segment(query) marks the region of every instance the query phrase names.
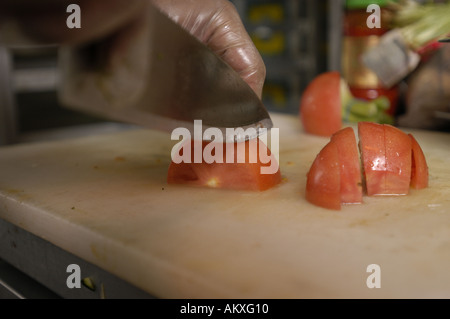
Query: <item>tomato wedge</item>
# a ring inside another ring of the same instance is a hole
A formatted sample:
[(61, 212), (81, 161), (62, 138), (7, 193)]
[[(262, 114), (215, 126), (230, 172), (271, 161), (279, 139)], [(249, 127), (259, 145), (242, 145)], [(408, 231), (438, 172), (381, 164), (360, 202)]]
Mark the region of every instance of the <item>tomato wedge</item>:
[[(363, 181), (368, 196), (383, 195), (407, 195), (411, 187), (417, 189), (428, 187), (428, 166), (423, 152), (420, 146), (411, 134), (407, 134), (392, 125), (369, 122), (358, 122), (359, 145), (360, 157), (358, 153), (358, 147), (353, 129), (349, 127), (340, 130), (332, 135), (328, 144), (319, 152), (307, 174), (306, 192), (306, 200), (318, 206), (331, 209), (340, 210), (341, 204), (350, 203), (363, 203)], [(362, 163), (362, 170), (361, 172), (360, 158)]]
[(412, 146), (412, 160), (411, 177), (411, 181), (410, 186), (415, 189), (422, 189), (428, 187), (429, 174), (427, 162), (424, 154), (422, 149), (417, 141), (412, 134), (408, 134), (411, 140)]
[(410, 137), (399, 129), (390, 125), (385, 124), (383, 127), (384, 129), (386, 157), (386, 175), (383, 195), (406, 195), (409, 193), (411, 177), (411, 141)]
[[(195, 140), (190, 140), (182, 145), (180, 152), (189, 148), (191, 155), (191, 161), (176, 163), (172, 161), (168, 169), (167, 182), (170, 184), (183, 184), (193, 186), (228, 189), (240, 190), (263, 191), (273, 187), (281, 182), (281, 174), (275, 157), (261, 140), (257, 138), (256, 148), (258, 156), (251, 155), (251, 151), (256, 150), (250, 147), (250, 141), (239, 143), (222, 143), (203, 141), (201, 144), (202, 153), (207, 148), (216, 150), (212, 153), (222, 151), (221, 162), (217, 161), (209, 163), (202, 157), (201, 162), (195, 163), (194, 159), (195, 144)], [(276, 172), (272, 174), (261, 174), (261, 168), (270, 166), (276, 164)], [(265, 154), (270, 160), (266, 163), (262, 163), (260, 154)], [(233, 160), (227, 159), (227, 154), (233, 154)]]
[(351, 127), (347, 127), (332, 135), (331, 140), (336, 144), (338, 151), (338, 157), (340, 168), (340, 185), (341, 203), (348, 204), (362, 203), (363, 192), (362, 191), (362, 183), (360, 161), (355, 134)]
[(358, 127), (360, 142), (360, 148), (363, 164), (367, 195), (371, 196), (378, 195), (405, 195), (409, 193), (411, 177), (411, 152), (412, 146), (410, 137), (399, 129), (387, 124), (380, 124), (368, 122), (359, 122)]
[(336, 71), (330, 71), (319, 75), (307, 86), (302, 95), (300, 102), (300, 107), (299, 111), (302, 124), (305, 131), (312, 134), (328, 137), (342, 128), (342, 106), (340, 94), (340, 82), (341, 80), (340, 73)]
[(307, 174), (307, 179), (305, 197), (311, 203), (324, 208), (340, 210), (341, 206), (341, 200), (340, 187), (341, 183), (340, 178), (339, 152), (335, 142), (331, 141), (318, 153), (315, 159)]
[(318, 206), (330, 209), (341, 210), (341, 204), (349, 204), (362, 203), (362, 182), (360, 165), (355, 134), (352, 128), (348, 127), (340, 130), (332, 135), (330, 141), (320, 152), (316, 157), (307, 175), (306, 194), (306, 199), (310, 202)]
[(358, 125), (359, 145), (363, 169), (363, 175), (364, 177), (367, 195), (371, 196), (385, 194), (386, 176), (386, 155), (384, 131), (383, 125), (370, 122), (359, 122)]

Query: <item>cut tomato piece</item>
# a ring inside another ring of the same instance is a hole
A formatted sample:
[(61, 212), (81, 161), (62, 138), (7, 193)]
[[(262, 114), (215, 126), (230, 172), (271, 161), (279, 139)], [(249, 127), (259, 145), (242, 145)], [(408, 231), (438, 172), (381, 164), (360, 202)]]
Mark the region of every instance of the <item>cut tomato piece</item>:
[[(172, 161), (168, 170), (167, 182), (170, 184), (183, 184), (194, 186), (227, 189), (242, 190), (263, 191), (273, 187), (281, 182), (281, 174), (275, 157), (260, 139), (255, 140), (238, 143), (221, 143), (204, 141), (200, 142), (202, 154), (201, 161), (195, 164), (195, 141), (191, 140), (182, 145), (180, 152), (189, 150), (191, 154), (187, 157), (191, 160), (176, 163)], [(208, 153), (213, 155), (217, 159), (213, 161), (205, 161), (205, 147), (212, 152)], [(270, 167), (275, 168), (273, 174), (263, 174), (261, 169)], [(254, 148), (249, 145), (253, 142), (257, 145)], [(266, 157), (263, 164), (261, 153)], [(217, 156), (217, 152), (223, 153)], [(258, 152), (252, 155), (251, 152)]]
[(338, 152), (338, 156), (340, 171), (340, 185), (341, 203), (347, 204), (354, 203), (362, 203), (363, 192), (362, 191), (362, 184), (360, 160), (355, 134), (350, 126), (339, 131), (332, 136), (331, 139), (336, 145)]
[(359, 145), (363, 169), (363, 173), (367, 195), (371, 196), (374, 195), (380, 195), (385, 194), (386, 176), (386, 155), (384, 131), (383, 125), (370, 122), (359, 122), (358, 125)]
[(342, 106), (340, 94), (340, 82), (341, 80), (340, 73), (336, 71), (330, 71), (319, 75), (307, 86), (302, 95), (299, 112), (301, 121), (305, 131), (312, 134), (328, 137), (342, 128)]
[(415, 189), (422, 189), (428, 187), (429, 174), (427, 162), (424, 154), (422, 149), (417, 141), (412, 134), (408, 134), (411, 140), (412, 146), (412, 160), (411, 177), (411, 181), (410, 186)]
[(384, 126), (385, 145), (386, 155), (386, 174), (384, 190), (382, 194), (389, 195), (405, 195), (409, 193), (411, 177), (411, 140), (409, 136), (398, 128), (385, 124)]
[(341, 199), (340, 188), (341, 184), (340, 177), (339, 155), (337, 145), (331, 140), (319, 153), (316, 157), (310, 169), (307, 174), (306, 192), (305, 195), (306, 199), (311, 203), (324, 208), (340, 210), (341, 206)]

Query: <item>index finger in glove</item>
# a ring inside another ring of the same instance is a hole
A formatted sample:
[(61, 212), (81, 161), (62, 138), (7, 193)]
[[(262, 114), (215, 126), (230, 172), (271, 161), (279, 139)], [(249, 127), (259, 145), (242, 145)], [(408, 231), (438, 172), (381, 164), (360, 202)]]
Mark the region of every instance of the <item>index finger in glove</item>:
[(237, 11), (233, 4), (227, 0), (150, 0), (176, 22), (209, 47), (234, 69), (247, 83), (260, 98), (261, 96), (266, 74), (266, 69), (262, 58), (247, 32)]

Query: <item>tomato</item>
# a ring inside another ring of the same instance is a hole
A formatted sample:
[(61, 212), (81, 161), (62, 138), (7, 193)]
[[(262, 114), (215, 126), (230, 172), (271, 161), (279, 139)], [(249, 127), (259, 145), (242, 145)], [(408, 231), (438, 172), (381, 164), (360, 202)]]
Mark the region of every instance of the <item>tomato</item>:
[(422, 149), (417, 141), (413, 136), (414, 135), (408, 134), (411, 140), (412, 146), (412, 160), (411, 177), (411, 181), (410, 186), (415, 189), (422, 189), (428, 187), (428, 183), (429, 175), (427, 162), (424, 154)]
[(380, 124), (369, 122), (359, 122), (358, 125), (359, 145), (363, 169), (363, 173), (364, 177), (367, 195), (371, 196), (376, 195), (385, 194), (386, 176), (386, 153), (384, 135), (384, 127)]
[[(332, 135), (329, 142), (316, 157), (307, 175), (306, 189), (305, 194), (308, 201), (318, 206), (331, 209), (339, 210), (344, 203), (362, 203), (363, 197), (363, 181), (365, 184), (366, 192), (368, 196), (383, 195), (408, 195), (410, 187), (418, 189), (428, 187), (428, 168), (424, 154), (420, 146), (411, 134), (407, 134), (392, 125), (369, 122), (358, 122), (359, 145), (360, 157), (358, 151), (355, 133), (351, 127), (342, 129)], [(362, 170), (361, 172), (360, 158), (362, 163)]]
[[(273, 187), (281, 182), (281, 173), (276, 159), (263, 142), (259, 139), (252, 141), (255, 142), (257, 154), (251, 154), (250, 141), (239, 143), (222, 143), (203, 141), (201, 144), (202, 155), (206, 148), (216, 150), (210, 154), (222, 151), (221, 162), (217, 161), (210, 163), (202, 156), (200, 163), (194, 163), (194, 156), (195, 144), (194, 140), (190, 140), (182, 146), (181, 153), (188, 147), (191, 153), (190, 162), (185, 162), (176, 163), (172, 160), (168, 170), (167, 181), (170, 184), (183, 184), (193, 186), (228, 189), (240, 190), (263, 191)], [(272, 174), (261, 174), (261, 168), (270, 166), (276, 164), (276, 172)], [(263, 163), (259, 154), (264, 154), (268, 156), (269, 162)], [(235, 155), (234, 156), (227, 160), (227, 154)]]
[(312, 134), (328, 137), (342, 128), (342, 106), (340, 92), (341, 80), (340, 73), (336, 71), (330, 71), (319, 75), (307, 86), (302, 95), (299, 112), (302, 124), (305, 131)]
[(387, 124), (381, 124), (366, 122), (359, 122), (358, 126), (361, 156), (363, 164), (367, 195), (371, 196), (376, 195), (405, 195), (409, 193), (411, 177), (411, 141), (407, 134), (403, 132), (399, 129)]
[(349, 127), (342, 129), (336, 133), (331, 137), (331, 141), (335, 143), (338, 151), (338, 157), (340, 169), (340, 185), (341, 203), (362, 203), (362, 183), (360, 161), (355, 134), (352, 128)]
[(305, 195), (306, 199), (311, 203), (324, 208), (339, 210), (341, 207), (341, 200), (340, 187), (341, 183), (340, 178), (340, 174), (339, 153), (336, 144), (331, 140), (318, 154), (315, 159), (307, 174), (307, 179)]
[(306, 199), (310, 202), (318, 206), (330, 209), (339, 210), (342, 203), (362, 203), (362, 182), (360, 165), (355, 134), (352, 128), (348, 127), (340, 130), (332, 135), (329, 142), (320, 152), (316, 157), (307, 175), (306, 194)]
[(385, 142), (386, 168), (386, 176), (384, 190), (383, 194), (388, 195), (405, 195), (409, 193), (411, 177), (411, 141), (410, 137), (399, 129), (390, 125), (383, 125)]

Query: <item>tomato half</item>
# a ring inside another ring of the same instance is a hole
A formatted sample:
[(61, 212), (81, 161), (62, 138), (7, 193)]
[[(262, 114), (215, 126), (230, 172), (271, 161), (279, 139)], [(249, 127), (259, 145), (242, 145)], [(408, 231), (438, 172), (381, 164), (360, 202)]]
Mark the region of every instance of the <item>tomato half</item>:
[(340, 210), (341, 206), (341, 195), (340, 191), (341, 183), (340, 176), (339, 153), (336, 144), (332, 140), (318, 153), (307, 174), (307, 178), (305, 196), (309, 202), (318, 206), (329, 209)]
[(409, 136), (398, 128), (386, 124), (382, 126), (384, 129), (386, 157), (386, 171), (385, 188), (383, 194), (388, 195), (405, 195), (409, 193), (411, 177), (411, 140)]
[[(281, 182), (281, 174), (275, 157), (260, 139), (255, 139), (255, 148), (250, 147), (251, 141), (239, 143), (221, 143), (205, 141), (201, 142), (201, 148), (203, 155), (206, 148), (213, 150), (210, 154), (217, 154), (222, 151), (221, 162), (217, 160), (209, 164), (202, 155), (200, 163), (195, 163), (194, 153), (195, 149), (195, 141), (191, 140), (182, 145), (180, 152), (189, 149), (191, 154), (189, 163), (185, 161), (176, 164), (173, 160), (168, 168), (167, 182), (170, 184), (182, 184), (194, 186), (227, 189), (242, 190), (263, 191), (273, 187)], [(261, 174), (261, 168), (270, 166), (276, 164), (276, 171), (272, 174)], [(265, 154), (269, 160), (267, 163), (262, 163), (260, 154)], [(227, 154), (232, 156), (227, 161)], [(251, 152), (259, 152), (252, 155)]]
[(363, 164), (367, 195), (371, 196), (376, 195), (405, 195), (409, 193), (411, 177), (411, 140), (406, 133), (395, 127), (390, 125), (367, 122), (359, 122), (358, 126), (361, 156)]
[(336, 71), (330, 71), (319, 75), (307, 86), (302, 95), (299, 112), (302, 124), (305, 131), (312, 134), (328, 137), (342, 128), (342, 106), (340, 94), (340, 82), (341, 80), (340, 73)]
[(386, 155), (384, 131), (383, 125), (370, 122), (359, 122), (358, 127), (359, 145), (363, 169), (363, 173), (367, 194), (368, 196), (385, 194), (386, 176)]
[(429, 174), (427, 162), (424, 154), (422, 149), (417, 141), (412, 134), (408, 134), (411, 140), (412, 146), (412, 160), (411, 177), (411, 181), (410, 186), (415, 189), (422, 189), (428, 187)]
[(363, 194), (362, 189), (362, 183), (360, 161), (355, 134), (352, 128), (349, 127), (342, 129), (336, 133), (331, 137), (331, 141), (335, 143), (338, 151), (338, 157), (340, 169), (340, 185), (341, 203), (362, 203), (362, 198)]

